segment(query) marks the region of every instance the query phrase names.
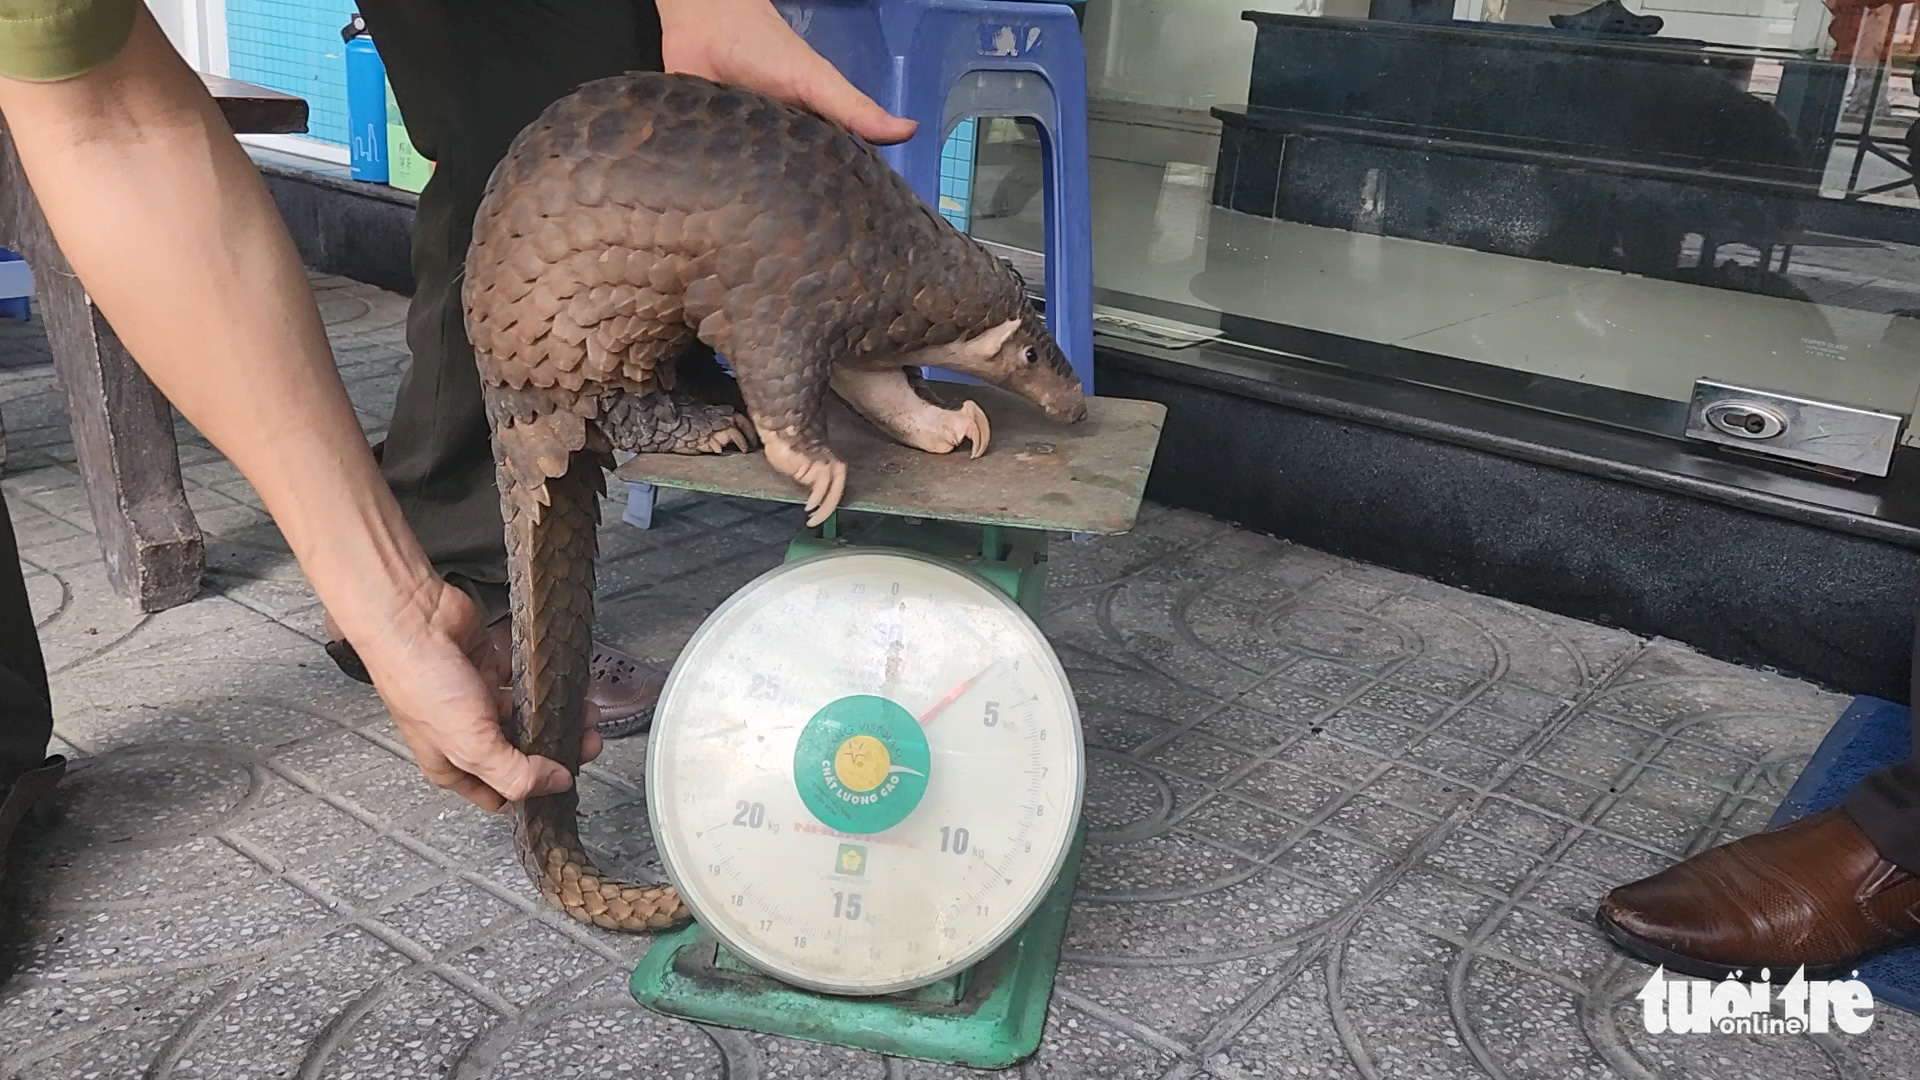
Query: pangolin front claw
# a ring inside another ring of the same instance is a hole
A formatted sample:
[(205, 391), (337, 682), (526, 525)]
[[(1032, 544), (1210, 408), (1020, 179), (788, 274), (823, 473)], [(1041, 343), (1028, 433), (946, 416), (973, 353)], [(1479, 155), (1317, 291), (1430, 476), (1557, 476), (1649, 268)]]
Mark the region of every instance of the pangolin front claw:
[(796, 478), (803, 485), (809, 487), (810, 495), (806, 507), (811, 513), (807, 520), (808, 527), (817, 527), (835, 512), (843, 496), (847, 471), (846, 463), (837, 459), (810, 461)]
[(798, 439), (794, 434), (771, 431), (763, 435), (768, 464), (809, 491), (805, 506), (809, 514), (808, 527), (818, 526), (836, 511), (844, 492), (847, 467), (829, 448), (818, 442), (811, 442), (811, 449), (801, 450)]
[(962, 418), (963, 437), (971, 443), (970, 459), (977, 459), (985, 453), (990, 439), (990, 426), (984, 411), (972, 400), (965, 400), (959, 411)]

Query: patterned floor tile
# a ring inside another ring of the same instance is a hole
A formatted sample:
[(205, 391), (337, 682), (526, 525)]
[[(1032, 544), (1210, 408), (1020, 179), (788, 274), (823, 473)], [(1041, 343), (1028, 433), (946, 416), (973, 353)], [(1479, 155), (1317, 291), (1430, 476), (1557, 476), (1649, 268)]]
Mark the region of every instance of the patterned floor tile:
[[(1253, 1078), (1907, 1076), (1920, 1052), (1920, 1020), (1883, 1009), (1866, 1036), (1648, 1036), (1635, 995), (1649, 970), (1611, 951), (1591, 924), (1593, 902), (1608, 886), (1760, 823), (1845, 701), (1803, 684), (1237, 530), (1199, 516), (1149, 505), (1130, 536), (1055, 547), (1047, 628), (1075, 682), (1091, 757), (1085, 808), (1092, 830), (1041, 1051), (1011, 1074), (1028, 1079), (1249, 1080)], [(319, 609), (249, 487), (184, 425), (183, 472), (211, 546), (208, 588), (195, 603), (153, 616), (134, 615), (106, 587), (53, 373), (34, 333), (0, 333), (0, 404), (11, 451), (3, 479), (54, 678), (60, 742), (76, 759), (62, 823), (25, 846), (8, 886), (19, 896), (17, 972), (0, 992), (0, 1076), (37, 1080), (139, 1077), (724, 1077), (953, 1080), (980, 1072), (672, 1021), (634, 1006), (623, 980), (647, 942), (578, 925), (544, 907), (511, 853), (508, 825), (420, 782), (369, 689), (342, 678), (319, 651)], [(714, 603), (777, 561), (797, 512), (669, 492), (647, 532), (620, 524), (621, 488), (607, 500), (600, 569), (602, 636), (654, 661), (669, 662)], [(404, 299), (331, 277), (315, 284), (355, 406), (377, 434), (406, 363)], [(655, 867), (644, 798), (645, 741), (614, 742), (581, 782), (585, 842), (612, 865)]]

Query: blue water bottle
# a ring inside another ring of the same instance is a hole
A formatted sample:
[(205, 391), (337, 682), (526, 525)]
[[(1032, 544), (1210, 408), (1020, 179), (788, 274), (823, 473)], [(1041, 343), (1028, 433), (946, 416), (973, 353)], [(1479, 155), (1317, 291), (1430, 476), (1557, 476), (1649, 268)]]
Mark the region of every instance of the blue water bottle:
[(372, 183), (387, 183), (389, 178), (384, 65), (359, 13), (355, 11), (351, 21), (341, 32), (345, 46), (347, 117), (349, 131), (350, 173), (352, 179)]

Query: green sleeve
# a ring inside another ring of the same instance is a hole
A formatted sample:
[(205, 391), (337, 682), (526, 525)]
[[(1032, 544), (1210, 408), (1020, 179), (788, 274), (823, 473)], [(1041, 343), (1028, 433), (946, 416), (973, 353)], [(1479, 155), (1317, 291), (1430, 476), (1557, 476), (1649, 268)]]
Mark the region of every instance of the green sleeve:
[(56, 81), (82, 75), (116, 56), (129, 39), (140, 0), (0, 0), (0, 76), (29, 81)]

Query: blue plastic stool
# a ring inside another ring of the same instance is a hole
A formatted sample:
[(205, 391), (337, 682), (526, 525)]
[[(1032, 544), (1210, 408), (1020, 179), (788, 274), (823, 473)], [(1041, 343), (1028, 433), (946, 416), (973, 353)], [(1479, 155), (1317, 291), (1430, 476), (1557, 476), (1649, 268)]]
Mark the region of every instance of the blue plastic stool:
[(986, 116), (1031, 119), (1040, 129), (1046, 161), (1043, 192), (1046, 217), (1046, 314), (1049, 327), (1085, 386), (1092, 391), (1092, 235), (1087, 140), (1085, 60), (1077, 13), (1069, 4), (1004, 0), (776, 0), (776, 6), (796, 32), (859, 88), (893, 114), (917, 121), (922, 129), (907, 143), (878, 150), (932, 208), (940, 205), (941, 158), (949, 134), (962, 120)]
[(0, 320), (27, 321), (31, 318), (30, 300), (33, 290), (31, 272), (21, 256), (5, 248), (0, 248)]
[[(962, 232), (970, 231), (973, 212), (974, 183), (977, 171), (980, 137), (979, 118), (967, 118), (959, 121), (947, 135), (942, 149), (938, 212)], [(1084, 34), (1086, 0), (1044, 0), (1066, 4), (1071, 7)]]
[[(917, 121), (921, 129), (904, 144), (877, 149), (931, 208), (940, 207), (942, 154), (949, 134), (966, 118), (1023, 117), (1039, 126), (1045, 157), (1043, 190), (1046, 224), (1046, 318), (1050, 330), (1089, 393), (1093, 391), (1092, 234), (1087, 135), (1085, 58), (1076, 7), (1063, 3), (1030, 3), (1011, 0), (776, 0), (775, 5), (794, 30), (854, 85), (893, 114)], [(626, 520), (643, 528), (651, 521), (655, 493), (649, 485), (629, 484)], [(929, 378), (956, 380), (965, 378), (942, 370), (928, 370)]]

